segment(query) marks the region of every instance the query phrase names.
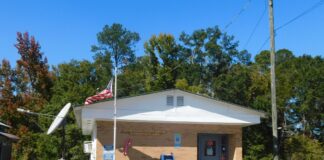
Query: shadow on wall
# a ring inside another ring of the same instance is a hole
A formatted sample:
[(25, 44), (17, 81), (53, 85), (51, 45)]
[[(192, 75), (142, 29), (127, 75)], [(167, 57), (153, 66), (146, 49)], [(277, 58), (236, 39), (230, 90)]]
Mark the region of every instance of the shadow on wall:
[[(150, 156), (145, 154), (142, 152), (131, 147), (130, 149), (129, 147), (129, 151), (127, 156), (129, 159), (130, 160), (159, 160), (159, 158), (154, 158)], [(119, 152), (123, 153), (123, 149), (119, 149), (118, 148)]]

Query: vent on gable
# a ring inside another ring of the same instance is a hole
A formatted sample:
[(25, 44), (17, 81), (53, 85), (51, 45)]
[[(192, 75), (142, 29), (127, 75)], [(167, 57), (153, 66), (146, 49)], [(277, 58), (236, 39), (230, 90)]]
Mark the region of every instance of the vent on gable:
[(184, 104), (184, 97), (182, 96), (177, 96), (177, 106), (183, 106)]
[(174, 105), (173, 101), (174, 103), (174, 97), (173, 96), (169, 96), (168, 94), (167, 99), (167, 106), (172, 106)]

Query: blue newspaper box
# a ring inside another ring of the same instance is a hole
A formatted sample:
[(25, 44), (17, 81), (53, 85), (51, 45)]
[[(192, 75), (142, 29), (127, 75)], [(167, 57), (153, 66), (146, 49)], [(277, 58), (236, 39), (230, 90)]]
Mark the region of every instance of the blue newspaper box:
[(161, 153), (160, 160), (175, 160), (173, 154), (168, 155), (162, 154)]

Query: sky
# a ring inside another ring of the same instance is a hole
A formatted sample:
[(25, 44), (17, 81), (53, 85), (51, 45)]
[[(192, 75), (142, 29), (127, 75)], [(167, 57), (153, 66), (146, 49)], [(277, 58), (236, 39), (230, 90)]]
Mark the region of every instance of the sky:
[[(143, 44), (153, 35), (164, 33), (172, 34), (178, 39), (180, 32), (192, 33), (195, 30), (209, 27), (218, 26), (229, 34), (234, 36), (235, 40), (239, 41), (239, 50), (246, 49), (251, 53), (253, 58), (259, 52), (262, 45), (269, 36), (269, 29), (267, 0), (135, 0), (87, 0), (57, 0), (53, 1), (35, 0), (1, 0), (0, 5), (0, 59), (7, 59), (14, 65), (19, 56), (15, 47), (17, 32), (29, 32), (29, 34), (34, 36), (41, 46), (41, 50), (48, 59), (49, 65), (55, 65), (68, 62), (73, 59), (78, 60), (92, 60), (93, 52), (91, 52), (91, 46), (97, 44), (96, 34), (101, 31), (104, 25), (110, 25), (114, 23), (120, 23), (129, 30), (139, 33), (141, 40), (136, 44), (135, 51), (136, 55), (140, 56), (144, 54), (144, 49)], [(319, 55), (323, 57), (324, 53), (324, 3), (304, 16), (283, 28), (277, 32), (276, 40), (276, 49), (286, 48), (292, 51), (297, 56), (308, 54), (315, 56)], [(274, 0), (274, 21), (276, 28), (295, 17), (322, 0)], [(249, 38), (259, 19), (261, 20), (249, 42), (247, 44)], [(262, 48), (263, 49), (269, 49), (269, 42)], [(261, 16), (266, 8), (264, 16)]]

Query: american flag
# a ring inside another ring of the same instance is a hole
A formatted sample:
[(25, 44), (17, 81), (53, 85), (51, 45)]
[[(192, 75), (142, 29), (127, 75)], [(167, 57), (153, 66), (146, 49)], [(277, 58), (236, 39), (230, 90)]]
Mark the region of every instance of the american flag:
[(97, 94), (93, 96), (86, 98), (85, 105), (91, 104), (97, 101), (103, 100), (105, 99), (112, 98), (113, 96), (112, 88), (112, 84), (113, 80), (111, 79), (107, 86), (104, 90)]

